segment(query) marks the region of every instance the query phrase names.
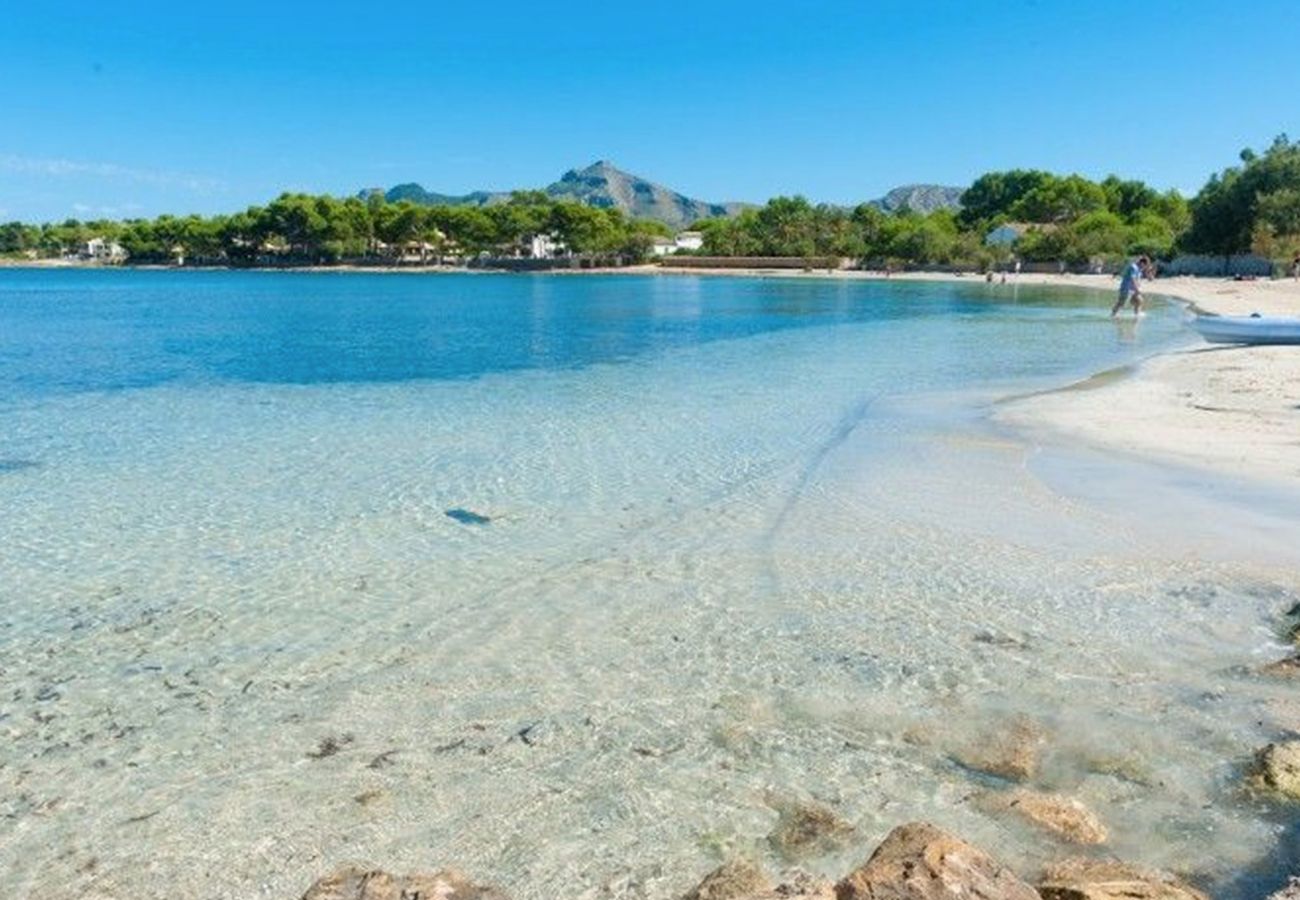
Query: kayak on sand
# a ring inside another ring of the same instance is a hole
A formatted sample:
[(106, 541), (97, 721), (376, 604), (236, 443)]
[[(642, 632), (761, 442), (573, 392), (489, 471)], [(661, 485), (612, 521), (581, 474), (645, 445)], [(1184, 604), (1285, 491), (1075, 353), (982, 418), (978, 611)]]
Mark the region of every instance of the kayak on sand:
[(1190, 323), (1208, 342), (1238, 344), (1300, 344), (1300, 318), (1276, 316), (1213, 316), (1199, 315)]

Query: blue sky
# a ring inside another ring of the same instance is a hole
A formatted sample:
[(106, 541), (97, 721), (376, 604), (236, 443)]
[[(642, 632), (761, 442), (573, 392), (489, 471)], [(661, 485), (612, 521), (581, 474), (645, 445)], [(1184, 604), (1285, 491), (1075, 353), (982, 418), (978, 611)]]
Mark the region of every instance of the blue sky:
[(0, 218), (35, 220), (228, 211), (266, 200), (287, 189), (349, 194), (363, 187), (414, 180), (441, 192), (539, 186), (600, 157), (704, 200), (759, 200), (786, 192), (839, 203), (871, 198), (898, 184), (916, 181), (963, 184), (987, 169), (1031, 166), (1101, 176), (1111, 171), (1192, 192), (1246, 146), (1265, 146), (1278, 132), (1300, 133), (1300, 69), (1294, 0), (1244, 2), (1068, 0), (862, 0), (858, 2), (621, 4), (605, 3), (359, 4), (299, 3), (145, 4), (10, 4), (0, 25)]

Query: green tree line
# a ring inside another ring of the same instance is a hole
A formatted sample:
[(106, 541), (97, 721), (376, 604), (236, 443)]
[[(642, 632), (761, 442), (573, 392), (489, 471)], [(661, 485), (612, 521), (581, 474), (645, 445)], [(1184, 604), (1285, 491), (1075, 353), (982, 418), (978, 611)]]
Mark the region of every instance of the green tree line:
[(329, 264), (344, 261), (388, 261), (420, 255), (426, 257), (516, 254), (533, 235), (550, 234), (570, 251), (582, 255), (645, 258), (655, 238), (669, 232), (659, 223), (631, 220), (620, 211), (552, 199), (540, 192), (519, 192), (505, 203), (484, 207), (418, 205), (406, 200), (389, 204), (380, 194), (343, 199), (325, 195), (284, 194), (269, 204), (230, 215), (174, 217), (166, 214), (153, 219), (78, 221), (31, 225), (16, 222), (0, 225), (0, 253), (56, 256), (73, 251), (96, 236), (120, 244), (133, 262), (168, 262), (180, 257), (196, 262)]
[[(701, 254), (727, 256), (841, 257), (878, 265), (934, 264), (988, 267), (1015, 255), (1024, 260), (1083, 263), (1141, 253), (1164, 258), (1183, 252), (1221, 255), (1251, 252), (1281, 260), (1300, 252), (1300, 144), (1281, 135), (1263, 152), (1242, 151), (1240, 164), (1213, 175), (1190, 202), (1175, 191), (1160, 191), (1141, 181), (1110, 176), (1100, 181), (1037, 170), (992, 171), (977, 178), (964, 193), (960, 209), (922, 213), (904, 209), (888, 213), (870, 204), (847, 207), (811, 203), (802, 197), (778, 197), (733, 217), (704, 220), (694, 226), (705, 236)], [(550, 234), (573, 253), (634, 261), (646, 258), (656, 237), (669, 233), (661, 224), (630, 219), (619, 211), (555, 199), (537, 191), (515, 193), (508, 202), (483, 207), (418, 205), (407, 200), (389, 203), (380, 194), (342, 199), (324, 195), (284, 194), (271, 203), (230, 215), (82, 222), (0, 225), (0, 253), (58, 257), (96, 236), (119, 243), (134, 262), (166, 262), (181, 256), (191, 261), (239, 265), (271, 262), (325, 264), (343, 261), (380, 261), (443, 256), (514, 255), (533, 234)], [(992, 244), (988, 235), (1000, 227), (1015, 239)]]
[[(801, 197), (780, 197), (736, 217), (696, 223), (705, 238), (702, 254), (729, 256), (843, 256), (878, 264), (953, 264), (985, 267), (1014, 256), (1031, 261), (1063, 261), (1074, 264), (1141, 254), (1166, 259), (1180, 252), (1219, 255), (1252, 253), (1282, 261), (1300, 253), (1300, 144), (1282, 135), (1264, 152), (1242, 151), (1241, 164), (1213, 176), (1190, 202), (1175, 191), (1159, 191), (1139, 180), (1125, 180), (1113, 175), (1097, 182), (1076, 174), (1062, 176), (1040, 170), (989, 172), (977, 178), (963, 194), (959, 211), (941, 210), (923, 214), (903, 209), (890, 215), (869, 204), (848, 208), (812, 204)], [(1005, 244), (989, 244), (988, 237), (998, 226), (1009, 226), (1015, 240)]]
[[(1160, 193), (1141, 182), (1114, 178), (1095, 183), (1076, 175), (1058, 176), (1042, 171), (1017, 170), (984, 174), (967, 189), (959, 211), (941, 210), (923, 214), (904, 209), (890, 215), (867, 203), (851, 209), (810, 203), (801, 197), (782, 197), (733, 218), (709, 220), (696, 225), (705, 237), (704, 253), (731, 256), (842, 256), (879, 263), (988, 265), (1015, 253), (1024, 259), (1080, 261), (1140, 252), (1163, 256), (1173, 253), (1179, 235), (1187, 229), (1191, 215), (1188, 203), (1175, 192)], [(1013, 246), (988, 244), (986, 238), (996, 227), (1010, 223), (1020, 235)]]

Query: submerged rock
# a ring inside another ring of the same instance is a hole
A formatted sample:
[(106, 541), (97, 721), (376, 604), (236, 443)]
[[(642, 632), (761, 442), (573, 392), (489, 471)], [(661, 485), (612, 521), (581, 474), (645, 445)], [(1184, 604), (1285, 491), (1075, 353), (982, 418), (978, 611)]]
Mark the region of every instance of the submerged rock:
[(1038, 889), (1044, 900), (1210, 900), (1205, 894), (1166, 873), (1144, 869), (1115, 861), (1075, 858), (1052, 865), (1044, 873)]
[(793, 803), (782, 808), (777, 826), (769, 836), (769, 844), (784, 858), (794, 860), (829, 853), (843, 848), (855, 833), (854, 826), (827, 807), (812, 803)]
[(926, 724), (919, 724), (906, 727), (899, 736), (903, 743), (918, 747), (926, 747), (934, 744), (937, 738), (937, 732), (933, 725)]
[(1024, 789), (1018, 789), (1007, 793), (986, 795), (983, 802), (985, 807), (994, 811), (1011, 811), (1034, 824), (1069, 842), (1088, 845), (1105, 843), (1109, 833), (1099, 818), (1079, 800), (1064, 795), (1041, 792)]
[(400, 876), (395, 876), (381, 870), (369, 870), (354, 866), (345, 866), (322, 878), (312, 885), (301, 900), (427, 900), (507, 900), (506, 895), (494, 887), (474, 884), (457, 870), (447, 869), (428, 874), (422, 873)]
[(1272, 677), (1285, 678), (1295, 678), (1300, 677), (1300, 654), (1295, 654), (1261, 666), (1256, 671), (1260, 674)]
[(1038, 900), (1038, 893), (1009, 870), (976, 848), (928, 823), (911, 823), (895, 829), (863, 865), (839, 882), (836, 887), (837, 900), (1010, 900)]
[(1045, 731), (1027, 718), (1017, 717), (1003, 730), (983, 735), (978, 743), (954, 753), (953, 758), (966, 768), (1008, 780), (1020, 782), (1033, 778), (1038, 769), (1040, 748), (1045, 739)]
[(1268, 745), (1257, 752), (1247, 775), (1248, 782), (1254, 789), (1272, 792), (1294, 800), (1300, 800), (1300, 740), (1292, 740)]
[(355, 738), (351, 733), (338, 736), (330, 735), (320, 739), (315, 750), (309, 751), (306, 755), (309, 759), (320, 760), (335, 755), (354, 742)]
[(1155, 782), (1156, 776), (1147, 763), (1135, 754), (1102, 754), (1085, 755), (1082, 760), (1082, 766), (1089, 773), (1107, 776), (1141, 786), (1150, 786)]

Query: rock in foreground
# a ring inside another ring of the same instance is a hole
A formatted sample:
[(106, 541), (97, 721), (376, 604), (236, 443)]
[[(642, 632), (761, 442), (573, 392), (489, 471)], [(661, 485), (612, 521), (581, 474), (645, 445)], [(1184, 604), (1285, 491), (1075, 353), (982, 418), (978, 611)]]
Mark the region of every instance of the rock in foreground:
[(787, 898), (804, 898), (808, 900), (834, 900), (834, 887), (830, 882), (801, 872), (790, 873), (779, 885), (774, 885), (760, 866), (750, 860), (731, 860), (706, 876), (697, 887), (685, 896), (684, 900), (783, 900)]
[(684, 900), (737, 900), (761, 894), (770, 890), (772, 885), (766, 874), (758, 864), (749, 859), (734, 859), (727, 862), (707, 875), (700, 884), (685, 896)]
[(1119, 862), (1079, 858), (1056, 864), (1046, 871), (1039, 889), (1044, 900), (1210, 900), (1205, 894), (1164, 873), (1142, 869)]
[(836, 885), (836, 900), (945, 900), (950, 897), (968, 900), (1039, 900), (1038, 892), (1017, 878), (1010, 870), (998, 864), (980, 850), (927, 823), (911, 823), (895, 829), (864, 864)]
[(423, 873), (401, 876), (395, 876), (380, 870), (368, 870), (353, 866), (343, 867), (320, 879), (308, 889), (301, 900), (507, 900), (506, 895), (494, 887), (474, 884), (456, 870), (442, 870), (429, 874)]

